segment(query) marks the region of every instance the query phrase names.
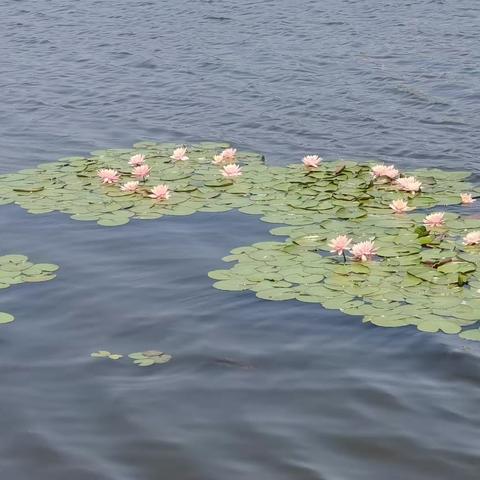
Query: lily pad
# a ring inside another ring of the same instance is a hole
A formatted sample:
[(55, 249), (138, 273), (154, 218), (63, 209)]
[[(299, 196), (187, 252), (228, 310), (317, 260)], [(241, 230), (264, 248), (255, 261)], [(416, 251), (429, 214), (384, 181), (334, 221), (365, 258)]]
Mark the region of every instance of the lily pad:
[(117, 360), (123, 357), (123, 355), (119, 354), (115, 354), (105, 350), (99, 350), (101, 351), (91, 353), (90, 357), (97, 358), (107, 358), (113, 360)]
[(155, 365), (156, 364), (165, 364), (171, 360), (172, 356), (163, 352), (158, 351), (154, 350), (143, 352), (136, 352), (128, 355), (128, 357), (132, 359), (135, 364), (142, 367)]
[(14, 316), (8, 313), (2, 312), (0, 312), (0, 324), (4, 324), (9, 323), (14, 321)]
[(475, 341), (480, 341), (480, 329), (472, 329), (470, 330), (465, 330), (460, 333), (459, 336), (460, 337), (464, 339)]

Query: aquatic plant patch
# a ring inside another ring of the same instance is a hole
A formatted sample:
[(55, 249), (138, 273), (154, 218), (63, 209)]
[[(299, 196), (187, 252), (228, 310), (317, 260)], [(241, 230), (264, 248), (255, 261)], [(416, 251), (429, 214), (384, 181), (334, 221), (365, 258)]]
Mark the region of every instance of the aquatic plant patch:
[(154, 350), (142, 352), (137, 352), (129, 354), (128, 357), (133, 360), (133, 363), (139, 366), (143, 367), (168, 363), (171, 360), (172, 356), (163, 352)]
[(105, 350), (99, 350), (99, 351), (91, 353), (90, 357), (97, 358), (106, 358), (112, 360), (118, 360), (124, 356), (120, 354), (116, 354)]
[[(25, 283), (30, 283), (41, 282), (51, 280), (56, 277), (55, 273), (59, 268), (56, 264), (42, 263), (35, 264), (29, 261), (28, 257), (24, 255), (14, 254), (0, 256), (0, 289), (4, 289), (14, 285)], [(0, 324), (5, 323), (9, 323), (14, 320), (14, 316), (8, 313), (0, 312)]]
[[(420, 330), (429, 332), (460, 333), (464, 327), (472, 326), (479, 320), (480, 304), (480, 276), (479, 271), (480, 255), (461, 248), (457, 250), (443, 242), (442, 246), (423, 250), (417, 235), (399, 235), (392, 232), (384, 233), (384, 243), (379, 243), (377, 257), (368, 261), (353, 261), (329, 254), (325, 234), (319, 226), (316, 234), (312, 227), (307, 232), (297, 226), (291, 233), (293, 237), (284, 242), (264, 242), (234, 249), (224, 260), (237, 262), (231, 269), (210, 271), (209, 276), (217, 281), (213, 286), (221, 290), (238, 291), (249, 290), (255, 292), (258, 298), (270, 300), (297, 300), (310, 303), (319, 303), (329, 309), (337, 309), (347, 314), (363, 316), (364, 322), (383, 327), (396, 327), (412, 325)], [(356, 235), (367, 235), (366, 226), (358, 222)], [(472, 336), (465, 331), (460, 335), (466, 339)]]
[[(226, 174), (224, 169), (234, 166), (226, 159), (217, 165), (211, 163), (214, 156), (228, 149), (226, 144), (201, 143), (188, 148), (188, 160), (175, 160), (171, 158), (174, 145), (145, 142), (136, 144), (134, 149), (96, 151), (89, 158), (73, 157), (40, 165), (36, 168), (0, 176), (0, 204), (16, 203), (34, 215), (58, 211), (69, 214), (73, 220), (94, 221), (101, 225), (110, 227), (124, 225), (132, 219), (156, 219), (166, 215), (189, 215), (198, 211), (209, 212), (221, 212), (253, 204), (253, 199), (249, 198), (248, 184), (262, 185), (255, 177), (264, 168), (261, 155), (249, 152), (235, 152), (232, 158), (242, 162), (240, 169)], [(242, 178), (242, 183), (236, 182), (235, 178)]]
[[(129, 149), (92, 152), (92, 156), (68, 158), (0, 177), (0, 204), (16, 203), (34, 214), (61, 211), (80, 221), (94, 221), (103, 226), (121, 226), (133, 219), (155, 219), (167, 215), (188, 215), (198, 212), (220, 212), (236, 209), (246, 214), (258, 215), (262, 221), (283, 226), (273, 228), (271, 234), (287, 237), (284, 241), (265, 242), (235, 249), (223, 260), (236, 262), (232, 268), (210, 272), (217, 289), (233, 291), (251, 290), (260, 298), (271, 300), (295, 300), (319, 304), (363, 317), (365, 323), (387, 327), (414, 326), (422, 331), (458, 334), (464, 339), (478, 340), (478, 329), (473, 328), (480, 319), (480, 217), (469, 213), (480, 189), (468, 182), (469, 173), (426, 168), (402, 173), (392, 165), (364, 164), (346, 160), (326, 162), (316, 155), (308, 155), (300, 162), (284, 167), (265, 166), (262, 155), (251, 152), (239, 152), (223, 143), (204, 143), (188, 146), (142, 142)], [(162, 363), (161, 356), (146, 359), (138, 351), (134, 360), (144, 364)]]
[[(229, 151), (228, 144), (202, 143), (188, 147), (188, 160), (175, 160), (171, 157), (176, 145), (144, 142), (135, 145), (133, 149), (93, 151), (91, 158), (71, 157), (14, 173), (0, 176), (0, 204), (16, 203), (33, 214), (61, 211), (80, 221), (94, 221), (105, 226), (118, 226), (128, 223), (132, 218), (153, 219), (168, 215), (188, 215), (197, 212), (222, 212), (236, 208), (245, 213), (261, 215), (264, 222), (298, 225), (316, 223), (325, 219), (349, 219), (389, 210), (389, 204), (398, 197), (399, 191), (389, 183), (376, 182), (373, 189), (370, 166), (348, 161), (329, 162), (308, 170), (302, 165), (291, 165), (287, 167), (266, 167), (262, 155), (251, 152), (235, 152), (223, 159), (222, 152)], [(445, 172), (435, 169), (411, 171), (422, 183), (422, 194), (414, 197), (406, 191), (402, 196), (411, 198), (411, 207), (427, 208), (439, 205), (452, 205), (460, 203), (460, 192), (467, 187), (464, 180), (470, 175), (466, 172)], [(132, 160), (136, 157), (143, 160), (136, 166)], [(234, 168), (232, 172), (224, 172), (230, 167)], [(161, 189), (153, 190), (163, 185), (167, 191)]]
[[(132, 360), (135, 365), (142, 367), (165, 364), (171, 360), (172, 356), (166, 353), (160, 351), (154, 350), (150, 350), (143, 352), (136, 352), (128, 354), (128, 358)], [(113, 360), (118, 360), (124, 357), (124, 355), (104, 350), (102, 350), (95, 352), (91, 353), (90, 357), (97, 358), (103, 358)]]

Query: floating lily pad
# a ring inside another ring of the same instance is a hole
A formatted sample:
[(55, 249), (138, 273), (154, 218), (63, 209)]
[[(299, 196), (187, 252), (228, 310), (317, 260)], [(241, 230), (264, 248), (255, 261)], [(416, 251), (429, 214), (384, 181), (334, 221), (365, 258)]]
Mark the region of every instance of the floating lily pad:
[(466, 330), (461, 332), (459, 335), (461, 338), (474, 341), (480, 341), (480, 329), (473, 329), (469, 330)]
[(14, 316), (8, 313), (2, 312), (0, 312), (0, 324), (4, 324), (9, 323), (14, 321)]
[(433, 333), (441, 330), (445, 333), (452, 334), (458, 333), (461, 331), (461, 327), (453, 322), (445, 321), (440, 318), (437, 320), (427, 320), (420, 322), (417, 326), (418, 329), (425, 332), (431, 332)]
[(119, 354), (115, 354), (108, 351), (103, 350), (99, 350), (101, 351), (91, 353), (91, 357), (98, 358), (107, 358), (113, 360), (117, 360), (123, 357), (123, 355)]
[(156, 364), (165, 364), (171, 360), (172, 356), (163, 352), (158, 351), (154, 350), (149, 351), (132, 353), (127, 356), (132, 359), (135, 364), (142, 367), (155, 365)]

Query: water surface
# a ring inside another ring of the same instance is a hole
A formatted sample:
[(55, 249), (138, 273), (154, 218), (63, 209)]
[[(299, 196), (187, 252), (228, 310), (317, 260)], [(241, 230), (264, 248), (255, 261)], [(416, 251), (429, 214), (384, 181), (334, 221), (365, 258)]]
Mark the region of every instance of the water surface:
[[(17, 321), (0, 329), (1, 393), (0, 471), (3, 477), (18, 480), (157, 480), (160, 476), (180, 480), (222, 480), (227, 479), (297, 480), (477, 480), (480, 467), (480, 399), (479, 346), (450, 336), (422, 334), (411, 328), (391, 330), (362, 325), (360, 319), (299, 302), (267, 302), (249, 294), (214, 291), (206, 272), (224, 266), (220, 259), (233, 247), (269, 239), (269, 225), (237, 212), (137, 221), (113, 229), (71, 220), (63, 214), (31, 215), (13, 205), (0, 207), (1, 253), (24, 253), (34, 261), (60, 264), (58, 279), (44, 284), (20, 285), (1, 292), (1, 309), (15, 314)], [(128, 146), (141, 139), (168, 141), (227, 140), (240, 147), (263, 152), (270, 164), (282, 165), (299, 160), (306, 153), (317, 153), (326, 158), (378, 159), (405, 168), (416, 166), (467, 169), (479, 175), (480, 87), (479, 6), (475, 0), (394, 2), (340, 0), (212, 1), (164, 0), (160, 2), (20, 0), (0, 4), (2, 61), (0, 72), (0, 173), (10, 172), (64, 156), (81, 155), (98, 148)], [(174, 355), (171, 364), (149, 369), (89, 358), (90, 353), (101, 348), (123, 353), (159, 348)]]

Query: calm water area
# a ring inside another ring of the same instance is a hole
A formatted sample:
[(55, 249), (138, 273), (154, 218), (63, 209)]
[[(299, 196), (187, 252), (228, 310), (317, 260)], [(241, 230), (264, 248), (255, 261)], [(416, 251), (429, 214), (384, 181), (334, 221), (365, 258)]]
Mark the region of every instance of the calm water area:
[[(169, 217), (107, 229), (92, 222), (77, 222), (60, 213), (32, 215), (15, 205), (0, 206), (1, 255), (22, 252), (34, 261), (60, 264), (58, 275), (52, 282), (18, 285), (1, 291), (0, 310), (14, 313), (16, 322), (0, 326), (0, 478), (15, 480), (356, 480), (478, 480), (480, 476), (480, 346), (454, 336), (421, 333), (413, 328), (387, 329), (363, 325), (360, 318), (297, 301), (268, 302), (249, 292), (223, 292), (213, 289), (207, 271), (226, 266), (221, 260), (232, 248), (270, 239), (269, 224), (238, 212)], [(271, 166), (298, 162), (308, 152), (329, 159), (344, 158), (395, 163), (399, 168), (422, 167), (469, 170), (480, 180), (480, 2), (473, 0), (384, 1), (372, 0), (168, 0), (146, 1), (110, 0), (3, 0), (0, 4), (0, 174), (103, 148), (122, 148), (144, 139), (166, 142), (227, 141), (239, 148), (262, 152)], [(100, 349), (126, 353), (155, 349), (174, 355), (169, 364), (141, 369), (130, 363), (92, 359), (90, 353)]]

